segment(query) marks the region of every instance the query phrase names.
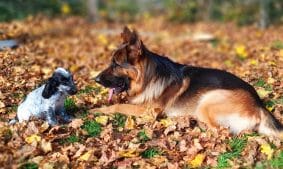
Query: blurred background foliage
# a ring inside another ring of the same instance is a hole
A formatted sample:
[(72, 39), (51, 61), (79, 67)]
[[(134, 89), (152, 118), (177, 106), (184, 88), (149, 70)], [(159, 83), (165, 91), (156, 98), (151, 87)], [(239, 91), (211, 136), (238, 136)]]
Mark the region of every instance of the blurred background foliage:
[(0, 21), (9, 21), (15, 19), (22, 19), (31, 15), (43, 14), (48, 16), (73, 15), (78, 15), (86, 17), (94, 21), (100, 19), (105, 19), (109, 21), (123, 21), (127, 22), (136, 20), (142, 17), (153, 17), (161, 15), (170, 21), (179, 22), (213, 21), (225, 22), (232, 21), (240, 25), (254, 24), (258, 24), (262, 27), (265, 27), (269, 24), (277, 24), (283, 22), (283, 0), (198, 0), (0, 0)]

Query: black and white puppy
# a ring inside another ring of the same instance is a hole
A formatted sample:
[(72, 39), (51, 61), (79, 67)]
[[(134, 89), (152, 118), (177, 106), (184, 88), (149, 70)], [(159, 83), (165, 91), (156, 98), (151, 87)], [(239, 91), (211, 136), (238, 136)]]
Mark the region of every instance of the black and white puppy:
[[(56, 116), (59, 116), (64, 122), (68, 122), (71, 120), (70, 116), (66, 112), (64, 106), (64, 102), (67, 96), (76, 94), (77, 90), (76, 86), (73, 80), (72, 74), (63, 68), (57, 68), (51, 77), (48, 79), (47, 83), (36, 89), (27, 95), (26, 99), (20, 104), (17, 110), (17, 114), (16, 118), (20, 122), (26, 121), (33, 117), (45, 119), (50, 125), (54, 125), (58, 124), (58, 120), (57, 120)], [(11, 120), (10, 124), (12, 124), (16, 121)]]

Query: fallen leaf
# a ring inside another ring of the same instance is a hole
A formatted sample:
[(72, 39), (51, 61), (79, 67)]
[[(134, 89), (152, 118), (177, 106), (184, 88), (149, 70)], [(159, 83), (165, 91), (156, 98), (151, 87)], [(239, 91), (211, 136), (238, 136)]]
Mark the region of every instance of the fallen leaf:
[(238, 57), (241, 57), (239, 58), (243, 59), (247, 58), (248, 54), (246, 48), (243, 44), (237, 44), (235, 47), (235, 51)]
[(96, 122), (97, 122), (103, 125), (106, 125), (108, 122), (109, 117), (107, 116), (99, 116), (95, 118)]
[(46, 153), (52, 151), (52, 147), (50, 142), (49, 142), (44, 139), (43, 138), (41, 142), (41, 146), (42, 150)]
[(90, 157), (93, 153), (93, 150), (90, 150), (88, 151), (81, 156), (80, 157), (78, 160), (81, 161), (88, 161)]
[(164, 127), (168, 127), (173, 124), (172, 120), (168, 118), (166, 119), (161, 119), (160, 122)]
[(261, 98), (265, 98), (266, 97), (271, 93), (273, 92), (271, 91), (269, 91), (263, 88), (260, 88), (256, 90), (258, 94), (260, 97)]
[(30, 144), (34, 142), (38, 142), (41, 141), (41, 137), (35, 134), (32, 135), (27, 137), (26, 136), (25, 141), (29, 144)]
[(81, 119), (73, 119), (71, 122), (71, 124), (70, 122), (68, 126), (72, 128), (77, 129), (81, 127), (84, 121)]
[(132, 157), (136, 157), (140, 154), (134, 149), (129, 149), (131, 150), (124, 150), (119, 152), (118, 155), (121, 157), (131, 158)]
[(135, 122), (132, 117), (128, 117), (125, 123), (125, 129), (132, 130), (130, 129), (134, 129), (135, 123)]
[(205, 155), (201, 154), (197, 154), (193, 160), (189, 162), (189, 163), (192, 168), (196, 168), (201, 167), (202, 164), (205, 158)]
[(267, 155), (267, 159), (270, 160), (272, 158), (274, 151), (268, 143), (264, 143), (266, 144), (262, 144), (260, 147), (261, 151), (260, 149), (261, 153), (262, 153), (266, 155)]

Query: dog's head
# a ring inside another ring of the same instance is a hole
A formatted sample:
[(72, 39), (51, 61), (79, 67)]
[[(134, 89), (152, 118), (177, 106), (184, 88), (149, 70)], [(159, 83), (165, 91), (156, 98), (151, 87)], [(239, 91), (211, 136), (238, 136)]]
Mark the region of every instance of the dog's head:
[(42, 96), (47, 99), (48, 98), (49, 98), (58, 91), (63, 93), (67, 95), (72, 95), (76, 94), (77, 90), (77, 89), (72, 76), (70, 72), (69, 72), (63, 68), (57, 68), (53, 74), (52, 77), (50, 77), (45, 85), (44, 89), (42, 93)]
[(111, 88), (116, 94), (125, 91), (131, 96), (132, 96), (138, 93), (142, 90), (143, 80), (143, 75), (142, 70), (143, 72), (145, 66), (144, 55), (145, 48), (142, 42), (135, 31), (130, 31), (126, 26), (121, 34), (123, 42), (113, 53), (110, 65), (98, 75), (95, 79), (96, 82), (108, 88)]

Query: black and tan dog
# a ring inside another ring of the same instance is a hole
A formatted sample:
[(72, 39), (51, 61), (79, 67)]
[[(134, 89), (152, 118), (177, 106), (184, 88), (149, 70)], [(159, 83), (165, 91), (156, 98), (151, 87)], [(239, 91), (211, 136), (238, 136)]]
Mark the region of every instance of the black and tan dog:
[(127, 92), (128, 99), (131, 104), (118, 104), (94, 110), (109, 113), (119, 112), (139, 116), (146, 112), (147, 107), (162, 109), (169, 117), (191, 115), (195, 117), (199, 120), (206, 123), (211, 127), (223, 126), (229, 127), (231, 132), (237, 134), (244, 130), (256, 130), (260, 133), (273, 136), (282, 137), (283, 126), (264, 107), (262, 102), (253, 87), (244, 81), (232, 74), (221, 70), (196, 67), (176, 63), (165, 57), (159, 55), (148, 50), (140, 39), (135, 31), (131, 31), (126, 27), (121, 34), (123, 42), (118, 49), (114, 51), (110, 65), (95, 78), (96, 82), (106, 87), (110, 88), (110, 93), (116, 93)]

